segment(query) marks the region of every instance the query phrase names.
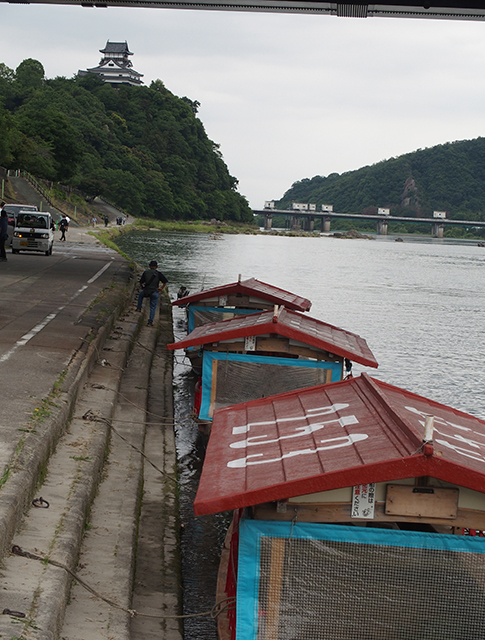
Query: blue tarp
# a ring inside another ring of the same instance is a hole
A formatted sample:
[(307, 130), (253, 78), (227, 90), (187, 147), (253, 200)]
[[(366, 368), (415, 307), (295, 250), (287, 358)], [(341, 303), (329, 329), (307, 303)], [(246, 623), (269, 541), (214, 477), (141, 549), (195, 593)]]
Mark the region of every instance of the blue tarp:
[[(318, 378), (318, 372), (331, 370), (331, 382), (341, 381), (343, 364), (339, 362), (314, 361), (280, 357), (263, 356), (259, 355), (215, 352), (204, 350), (203, 355), (202, 378), (202, 397), (199, 418), (205, 420), (212, 420), (213, 411), (217, 408), (272, 395), (276, 393), (303, 388), (326, 382)], [(214, 366), (217, 362), (233, 364), (229, 374), (227, 365), (224, 373), (219, 372), (213, 376)], [(216, 389), (212, 388), (215, 381)], [(233, 379), (228, 378), (232, 373)], [(281, 379), (275, 380), (280, 375)]]
[(259, 640), (267, 635), (275, 640), (309, 639), (330, 640), (359, 640), (363, 638), (411, 640), (475, 640), (482, 638), (485, 621), (485, 538), (364, 527), (276, 521), (242, 520), (240, 525), (237, 598), (237, 640)]

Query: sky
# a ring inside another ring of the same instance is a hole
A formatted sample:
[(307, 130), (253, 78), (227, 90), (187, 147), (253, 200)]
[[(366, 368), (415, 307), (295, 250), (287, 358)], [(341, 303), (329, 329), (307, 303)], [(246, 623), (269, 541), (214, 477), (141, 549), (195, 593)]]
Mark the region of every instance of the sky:
[(263, 207), (265, 200), (280, 199), (295, 181), (316, 176), (347, 172), (422, 148), (485, 135), (485, 22), (381, 18), (356, 19), (331, 16), (161, 9), (115, 8), (102, 9), (54, 5), (11, 5), (0, 2), (1, 46), (0, 60), (14, 70), (26, 57), (41, 61), (48, 78), (73, 76), (80, 69), (97, 66), (107, 41), (128, 41), (134, 69), (144, 74), (145, 85), (159, 78), (175, 96), (186, 96), (201, 103), (198, 114), (210, 139), (218, 144), (231, 174), (239, 180), (239, 189), (255, 210)]

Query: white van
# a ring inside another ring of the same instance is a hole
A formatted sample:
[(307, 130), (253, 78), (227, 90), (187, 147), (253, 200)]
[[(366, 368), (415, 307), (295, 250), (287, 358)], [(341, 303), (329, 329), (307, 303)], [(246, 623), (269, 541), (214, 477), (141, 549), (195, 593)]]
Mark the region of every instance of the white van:
[(8, 238), (5, 244), (6, 248), (12, 245), (13, 230), (14, 230), (16, 223), (17, 216), (20, 211), (38, 211), (37, 206), (33, 205), (11, 204), (4, 204), (3, 210), (7, 213), (8, 219)]
[(54, 242), (53, 222), (50, 213), (20, 211), (17, 216), (15, 229), (14, 229), (12, 241), (12, 253), (18, 253), (21, 251), (32, 251), (43, 252), (47, 256), (52, 254), (53, 240)]

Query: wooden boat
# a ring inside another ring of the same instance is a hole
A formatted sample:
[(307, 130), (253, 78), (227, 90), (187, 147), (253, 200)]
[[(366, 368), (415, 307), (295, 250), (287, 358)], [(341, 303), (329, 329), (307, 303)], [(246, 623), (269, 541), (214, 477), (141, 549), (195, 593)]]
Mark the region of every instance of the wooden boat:
[(188, 333), (192, 332), (196, 328), (204, 324), (230, 319), (236, 315), (244, 315), (260, 311), (273, 309), (274, 305), (280, 305), (293, 310), (304, 312), (310, 311), (311, 305), (310, 300), (253, 278), (242, 280), (240, 275), (238, 281), (183, 296), (173, 301), (172, 305), (186, 307), (188, 322)]
[(327, 640), (440, 640), (447, 639), (474, 640), (483, 636), (485, 625), (485, 447), (485, 421), (364, 375), (353, 379), (248, 402), (216, 411), (194, 508), (196, 516), (234, 510), (233, 528), (226, 549), (226, 570), (219, 582), (225, 590), (217, 596), (231, 605), (220, 617), (218, 628), (223, 640), (290, 640), (296, 638)]
[(260, 312), (200, 326), (179, 342), (168, 345), (168, 349), (184, 348), (190, 358), (201, 358), (201, 392), (198, 416), (201, 420), (210, 421), (216, 409), (252, 399), (269, 396), (278, 393), (341, 380), (352, 369), (352, 362), (371, 367), (378, 367), (377, 361), (364, 339), (353, 333), (343, 330), (299, 312), (282, 307), (275, 307), (272, 311)]

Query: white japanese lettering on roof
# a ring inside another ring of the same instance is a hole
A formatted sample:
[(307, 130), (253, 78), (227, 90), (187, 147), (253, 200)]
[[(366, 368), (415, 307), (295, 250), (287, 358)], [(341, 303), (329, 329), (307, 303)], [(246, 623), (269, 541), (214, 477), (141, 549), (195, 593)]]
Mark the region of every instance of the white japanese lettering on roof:
[(251, 428), (263, 426), (275, 425), (276, 423), (281, 424), (287, 422), (294, 422), (298, 420), (307, 420), (312, 417), (318, 417), (335, 413), (349, 407), (349, 404), (345, 403), (339, 403), (324, 407), (309, 408), (304, 415), (295, 417), (281, 418), (273, 420), (249, 423), (245, 425), (233, 428), (232, 433), (234, 435), (243, 434), (249, 432)]
[[(447, 420), (438, 416), (434, 416), (435, 425), (439, 424), (442, 428), (434, 427), (434, 434), (438, 434), (448, 440), (439, 439), (435, 439), (435, 443), (453, 450), (460, 455), (473, 459), (480, 462), (485, 462), (485, 442), (480, 442), (469, 437), (465, 437), (459, 433), (449, 433), (443, 430), (443, 427), (451, 427), (451, 430), (457, 430), (477, 435), (483, 439), (485, 434), (475, 431), (469, 427), (466, 427)], [(406, 406), (405, 408), (411, 412), (423, 417), (423, 418), (430, 414), (420, 411), (414, 407)], [(449, 441), (455, 441), (474, 448), (474, 451), (458, 445)], [(419, 423), (424, 426), (424, 420), (419, 420)]]
[(314, 454), (318, 452), (333, 449), (350, 446), (356, 442), (364, 440), (368, 438), (368, 434), (348, 434), (350, 435), (320, 441), (324, 446), (299, 450), (288, 452), (277, 457), (269, 458), (264, 458), (264, 453), (251, 454), (243, 458), (234, 460), (228, 462), (227, 466), (231, 468), (240, 468), (260, 464), (266, 464), (281, 461), (286, 458), (302, 455)]
[(293, 433), (292, 433), (268, 440), (268, 435), (257, 435), (249, 437), (245, 440), (230, 443), (230, 448), (244, 448), (248, 446), (263, 445), (276, 442), (287, 439), (300, 437), (314, 433), (322, 429), (327, 425), (334, 423), (339, 423), (341, 427), (344, 427), (353, 424), (359, 424), (357, 419), (354, 415), (338, 418), (325, 422), (315, 424), (311, 424), (301, 427), (296, 427)]

